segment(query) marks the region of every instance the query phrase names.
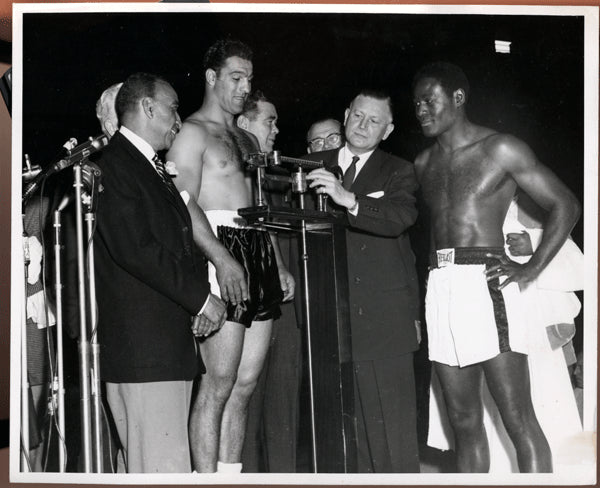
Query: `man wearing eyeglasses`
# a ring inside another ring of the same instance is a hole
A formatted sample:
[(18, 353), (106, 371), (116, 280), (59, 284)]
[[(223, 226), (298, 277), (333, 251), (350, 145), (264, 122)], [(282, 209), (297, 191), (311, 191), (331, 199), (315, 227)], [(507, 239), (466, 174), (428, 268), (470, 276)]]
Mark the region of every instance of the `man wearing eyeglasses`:
[(320, 120), (312, 124), (307, 133), (307, 152), (310, 153), (328, 150), (335, 149), (343, 145), (344, 141), (341, 128), (341, 124), (338, 120), (331, 118)]
[[(413, 164), (383, 151), (378, 147), (394, 130), (391, 98), (387, 94), (373, 90), (363, 90), (354, 98), (345, 112), (344, 131), (346, 143), (338, 149), (308, 154), (306, 159), (323, 160), (325, 167), (311, 171), (307, 178), (318, 193), (325, 194), (348, 216), (347, 243), (350, 319), (354, 376), (355, 416), (357, 428), (358, 472), (419, 472), (419, 463), (416, 424), (415, 382), (413, 368), (413, 352), (418, 349), (417, 328), (419, 301), (415, 262), (407, 232), (416, 219), (415, 194), (417, 183)], [(343, 184), (330, 170), (337, 166), (344, 172)]]

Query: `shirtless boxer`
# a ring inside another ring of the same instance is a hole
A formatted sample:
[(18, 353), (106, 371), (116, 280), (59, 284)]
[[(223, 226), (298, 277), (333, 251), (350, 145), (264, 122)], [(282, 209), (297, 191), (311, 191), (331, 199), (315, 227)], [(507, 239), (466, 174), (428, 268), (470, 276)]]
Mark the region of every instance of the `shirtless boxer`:
[[(251, 88), (252, 72), (252, 53), (249, 47), (238, 41), (220, 40), (209, 48), (204, 58), (205, 80), (205, 93), (202, 106), (185, 121), (176, 141), (167, 155), (168, 160), (175, 162), (179, 174), (174, 180), (180, 191), (185, 190), (193, 196), (188, 208), (192, 217), (194, 238), (213, 266), (208, 268), (213, 294), (220, 289), (221, 296), (228, 304), (228, 318), (222, 328), (202, 341), (200, 347), (207, 371), (201, 380), (198, 395), (193, 405), (190, 420), (190, 440), (194, 468), (199, 472), (229, 471), (236, 472), (241, 470), (240, 460), (246, 423), (248, 402), (254, 389), (267, 352), (273, 319), (279, 315), (278, 303), (293, 296), (294, 280), (282, 264), (278, 250), (265, 231), (245, 228), (245, 223), (237, 213), (237, 209), (254, 205), (252, 178), (245, 171), (244, 161), (249, 153), (257, 152), (259, 147), (253, 135), (237, 127), (234, 119), (241, 111)], [(257, 254), (249, 255), (243, 251), (255, 246)], [(244, 276), (244, 267), (250, 275)]]
[[(547, 441), (538, 423), (531, 402), (526, 342), (523, 332), (526, 328), (518, 325), (519, 314), (514, 312), (520, 298), (519, 290), (533, 281), (559, 250), (579, 217), (580, 206), (573, 194), (550, 170), (541, 164), (528, 146), (517, 138), (471, 123), (464, 112), (470, 85), (461, 69), (448, 63), (434, 63), (423, 68), (414, 77), (413, 90), (416, 116), (426, 136), (435, 138), (434, 144), (420, 154), (415, 163), (425, 202), (431, 210), (432, 256), (426, 301), (426, 312), (429, 340), (429, 354), (441, 383), (451, 425), (454, 431), (458, 470), (462, 472), (486, 472), (489, 468), (489, 449), (482, 421), (481, 388), (484, 377), (517, 453), (520, 472), (552, 472), (552, 460)], [(540, 244), (529, 262), (521, 265), (508, 259), (503, 251), (503, 221), (517, 186), (548, 212), (547, 229)]]

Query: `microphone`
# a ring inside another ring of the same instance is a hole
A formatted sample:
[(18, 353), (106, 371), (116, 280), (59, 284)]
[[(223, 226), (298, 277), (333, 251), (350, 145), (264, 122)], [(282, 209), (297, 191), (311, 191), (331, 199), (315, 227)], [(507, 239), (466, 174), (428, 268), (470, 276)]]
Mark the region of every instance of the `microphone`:
[(56, 162), (37, 175), (31, 182), (23, 193), (22, 198), (22, 203), (26, 203), (40, 185), (42, 181), (52, 174), (59, 172), (66, 168), (82, 161), (95, 152), (101, 149), (108, 144), (108, 136), (102, 135), (95, 138), (91, 138), (87, 141), (71, 149), (67, 149), (67, 145), (73, 141), (77, 142), (73, 137), (62, 146), (67, 150), (68, 156)]
[(69, 205), (74, 198), (74, 194), (71, 192), (67, 192), (63, 197), (56, 209), (56, 211), (61, 212)]
[(101, 183), (101, 179), (102, 173), (99, 167), (94, 162), (86, 161), (82, 166), (82, 184), (84, 191), (82, 195), (82, 201), (88, 208), (88, 212), (95, 212), (98, 200), (98, 196), (104, 189)]
[(75, 147), (69, 151), (69, 155), (55, 163), (51, 168), (49, 174), (61, 171), (66, 168), (80, 162), (107, 145), (109, 141), (108, 137), (105, 135), (101, 135), (94, 138), (90, 137), (87, 141)]
[(103, 187), (99, 183), (100, 179), (102, 175), (102, 172), (98, 165), (89, 161), (82, 165), (82, 184), (84, 188), (88, 190), (93, 189), (96, 184), (99, 184), (98, 188), (100, 192), (103, 191)]
[(56, 158), (56, 160), (60, 160), (68, 156), (69, 156), (71, 150), (77, 146), (78, 142), (76, 138), (72, 137), (69, 140), (64, 143)]
[[(83, 198), (88, 205), (92, 202), (88, 201), (94, 196), (94, 194), (103, 192), (104, 188), (100, 181), (102, 173), (99, 167), (94, 163), (88, 161), (82, 165), (82, 170), (81, 174), (82, 178), (82, 184), (84, 191)], [(61, 212), (73, 201), (75, 196), (74, 192), (70, 191), (65, 194), (57, 207), (57, 211)], [(91, 193), (88, 198), (87, 192)]]
[[(77, 139), (72, 137), (64, 143), (58, 155), (59, 161), (52, 165), (44, 171), (40, 169), (34, 172), (30, 171), (23, 175), (25, 181), (31, 181), (23, 193), (22, 198), (22, 204), (25, 204), (37, 189), (45, 178), (56, 172), (55, 166), (59, 164), (62, 159), (59, 159), (69, 154), (71, 149), (73, 149), (77, 144)], [(26, 163), (29, 170), (30, 167), (29, 156), (25, 154)]]
[(28, 182), (37, 176), (41, 171), (41, 167), (36, 164), (32, 166), (30, 158), (28, 154), (24, 155), (25, 162), (25, 166), (22, 170), (22, 178), (24, 182)]

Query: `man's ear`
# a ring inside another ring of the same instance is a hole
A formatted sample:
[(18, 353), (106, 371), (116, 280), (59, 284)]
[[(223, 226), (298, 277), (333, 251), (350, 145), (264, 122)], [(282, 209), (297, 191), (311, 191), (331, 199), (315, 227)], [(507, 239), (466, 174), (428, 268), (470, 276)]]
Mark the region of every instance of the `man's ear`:
[(394, 125), (393, 123), (389, 123), (386, 128), (386, 129), (382, 138), (382, 140), (386, 140), (391, 133), (392, 133), (394, 129)]
[(345, 111), (344, 116), (344, 124), (342, 125), (346, 126), (347, 119), (350, 112), (350, 110), (348, 107)]
[(463, 106), (466, 101), (466, 95), (463, 89), (461, 88), (460, 88), (455, 91), (453, 95), (454, 97), (455, 106), (458, 107)]
[(207, 83), (211, 86), (214, 86), (216, 81), (217, 76), (216, 71), (210, 68), (206, 70), (205, 75), (205, 79)]
[(106, 120), (103, 125), (105, 133), (110, 137), (112, 137), (116, 131), (118, 127), (110, 120)]
[(237, 119), (237, 126), (242, 129), (247, 130), (248, 130), (249, 124), (249, 120), (246, 116), (242, 115), (239, 115)]
[(144, 97), (141, 102), (144, 112), (148, 118), (153, 118), (154, 116), (154, 103), (153, 99), (149, 97)]

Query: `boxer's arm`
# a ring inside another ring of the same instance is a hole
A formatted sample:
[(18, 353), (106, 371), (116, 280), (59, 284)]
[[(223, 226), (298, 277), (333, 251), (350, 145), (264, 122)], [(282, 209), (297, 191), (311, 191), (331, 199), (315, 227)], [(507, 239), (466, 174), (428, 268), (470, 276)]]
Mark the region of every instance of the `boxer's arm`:
[(194, 241), (215, 267), (221, 296), (224, 300), (235, 304), (248, 299), (248, 290), (243, 268), (231, 256), (229, 252), (216, 237), (204, 212), (197, 202), (202, 186), (202, 176), (206, 146), (206, 135), (196, 124), (185, 122), (167, 155), (167, 160), (175, 162), (179, 174), (174, 178), (174, 182), (179, 191), (187, 191), (191, 197), (187, 206), (192, 221)]
[(581, 212), (581, 207), (576, 198), (566, 185), (560, 181), (558, 177), (538, 160), (532, 150), (523, 142), (511, 136), (502, 135), (497, 138), (489, 151), (490, 157), (499, 164), (513, 177), (520, 189), (529, 195), (533, 201), (548, 212), (543, 235), (539, 244), (528, 263), (509, 270), (505, 274), (508, 278), (504, 285), (514, 281), (524, 286), (535, 279), (554, 257), (563, 245), (577, 221)]

